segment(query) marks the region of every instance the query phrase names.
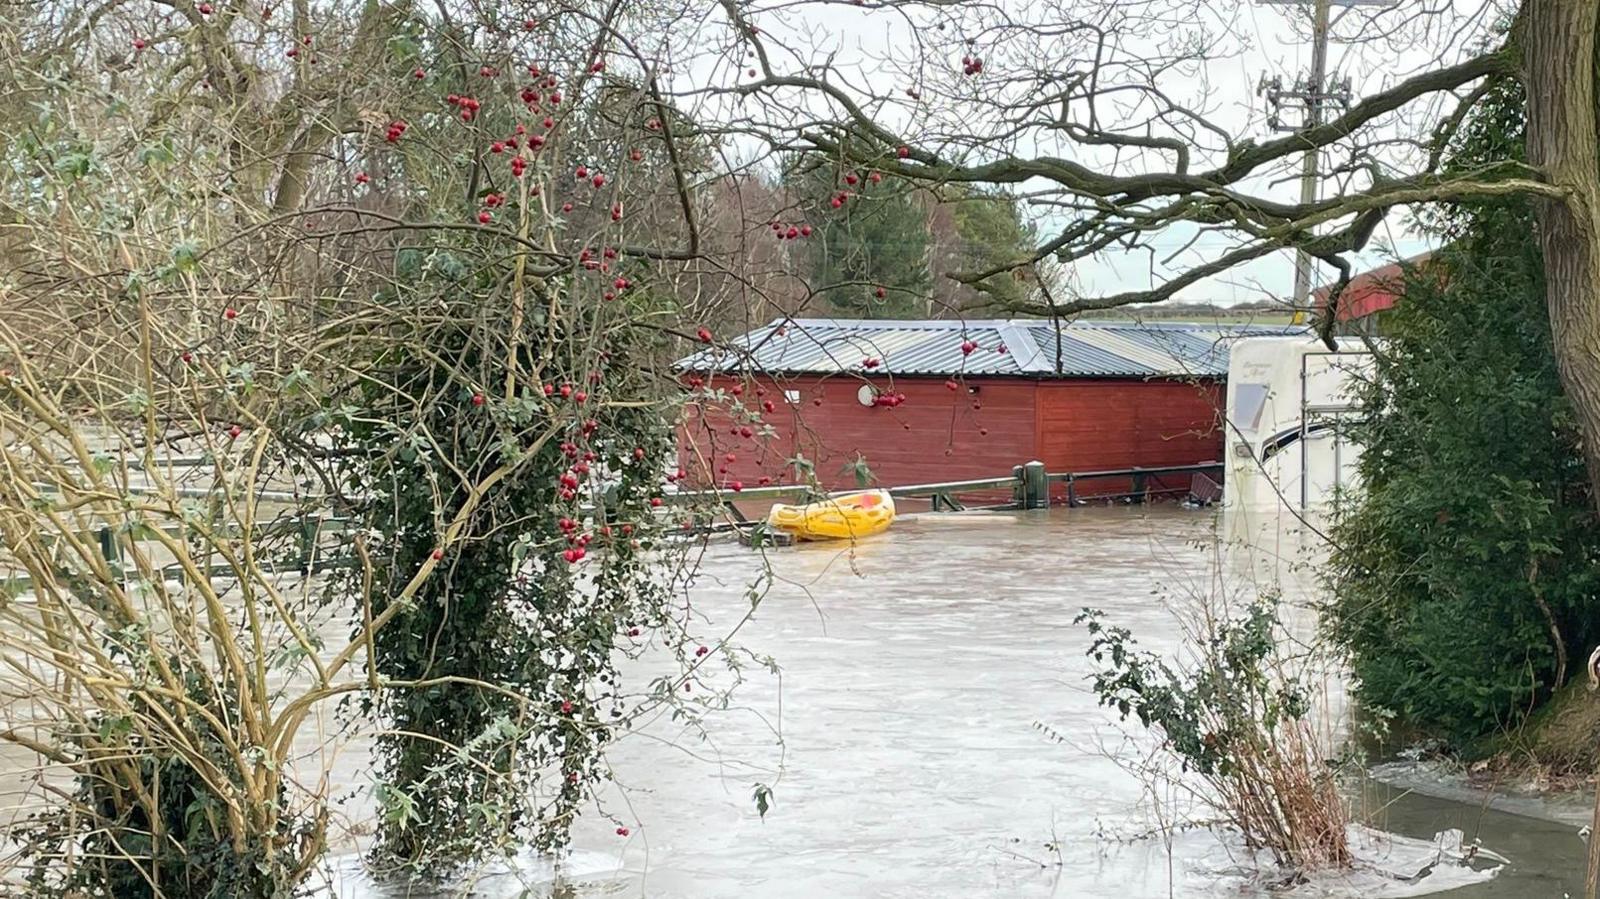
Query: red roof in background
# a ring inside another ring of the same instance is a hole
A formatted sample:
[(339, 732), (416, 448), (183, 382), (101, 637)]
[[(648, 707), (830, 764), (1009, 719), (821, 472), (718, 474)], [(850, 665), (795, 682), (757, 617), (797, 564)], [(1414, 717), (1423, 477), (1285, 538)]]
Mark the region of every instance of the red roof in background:
[[(1355, 276), (1341, 294), (1338, 302), (1337, 319), (1342, 322), (1359, 319), (1393, 307), (1402, 291), (1404, 266), (1420, 264), (1432, 254), (1423, 253), (1408, 259), (1386, 265)], [(1322, 309), (1333, 286), (1329, 284), (1316, 289), (1312, 295), (1315, 308)]]

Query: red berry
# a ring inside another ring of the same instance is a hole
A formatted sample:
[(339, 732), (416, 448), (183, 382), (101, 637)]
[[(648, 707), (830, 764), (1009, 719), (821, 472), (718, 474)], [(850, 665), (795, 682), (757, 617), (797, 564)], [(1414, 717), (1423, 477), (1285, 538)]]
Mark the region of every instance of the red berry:
[(490, 149), (491, 153), (499, 154), (504, 152), (506, 148), (505, 142), (500, 141), (496, 141), (491, 144)]
[(948, 390), (955, 391), (959, 389), (959, 384), (954, 380), (948, 380), (944, 383)]
[(229, 307), (224, 309), (224, 318), (230, 320), (237, 319), (238, 311), (231, 307)]
[(663, 499), (660, 497), (652, 497), (650, 500), (650, 505), (653, 507), (659, 507), (663, 505)]
[(606, 178), (604, 174), (595, 174), (591, 182), (594, 188), (601, 188), (605, 184)]
[(710, 343), (713, 339), (713, 334), (706, 328), (702, 327), (698, 329), (696, 333), (699, 340), (704, 343)]
[(212, 5), (206, 2), (202, 2), (196, 7), (198, 12), (202, 15), (210, 15), (214, 12)]
[(475, 393), (471, 399), (472, 405), (481, 407), (485, 404), (486, 398), (484, 394), (480, 393)]
[(845, 177), (845, 181), (848, 185), (855, 186), (859, 181), (859, 177), (854, 173), (848, 173)]
[(574, 708), (573, 704), (570, 700), (562, 701), (561, 708), (561, 712), (564, 714), (571, 714)]
[(364, 172), (360, 172), (356, 174), (354, 179), (356, 184), (367, 184), (370, 180), (370, 176)]
[(880, 172), (874, 171), (870, 173), (870, 180), (875, 184), (882, 182), (882, 176)]
[(571, 212), (573, 208), (573, 204), (569, 202), (563, 204), (561, 208), (562, 212)]
[(823, 397), (818, 397), (813, 400), (813, 404), (820, 407), (823, 403)]
[(620, 826), (616, 830), (616, 835), (623, 837), (627, 837), (630, 833), (629, 828)]
[(886, 295), (886, 291), (884, 287), (880, 286), (875, 289), (875, 293), (876, 297), (880, 298), (884, 298)]
[(480, 211), (477, 215), (477, 221), (481, 224), (489, 224), (492, 219), (492, 215), (487, 211)]
[(743, 485), (741, 481), (735, 480), (730, 483), (730, 489), (734, 492), (739, 492), (743, 490)]
[(902, 159), (910, 157), (910, 147), (902, 145), (897, 150), (897, 156)]
[(413, 75), (414, 79), (418, 80), (422, 80), (426, 78), (426, 72), (423, 68), (419, 67), (414, 70)]
[(811, 226), (807, 225), (803, 225), (800, 229), (800, 234), (804, 237), (808, 237), (812, 234), (812, 230)]
[(187, 364), (192, 362), (194, 358), (192, 352), (184, 351), (180, 356), (181, 361)]
[(522, 26), (524, 31), (533, 31), (537, 26), (537, 21), (530, 18), (523, 21)]
[(230, 427), (227, 433), (230, 438), (237, 439), (242, 433), (242, 427), (236, 424)]
[(441, 561), (444, 557), (444, 553), (442, 549), (434, 549), (431, 554), (431, 558), (435, 561)]
[(132, 43), (135, 50), (138, 51), (144, 50), (147, 45), (147, 41), (139, 38), (135, 38)]

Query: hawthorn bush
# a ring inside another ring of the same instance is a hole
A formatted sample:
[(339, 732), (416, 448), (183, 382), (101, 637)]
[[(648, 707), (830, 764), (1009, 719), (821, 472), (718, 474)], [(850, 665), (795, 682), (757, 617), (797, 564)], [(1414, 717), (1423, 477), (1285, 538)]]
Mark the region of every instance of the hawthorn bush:
[[(4, 834), (19, 847), (0, 876), (27, 876), (39, 896), (273, 896), (290, 894), (314, 876), (332, 839), (333, 764), (352, 742), (376, 736), (375, 860), (409, 874), (435, 874), (526, 846), (557, 847), (603, 769), (601, 754), (614, 733), (652, 706), (713, 701), (714, 691), (685, 692), (705, 658), (691, 638), (681, 585), (690, 567), (675, 511), (661, 502), (681, 391), (667, 365), (709, 291), (698, 282), (697, 167), (705, 162), (690, 119), (663, 99), (652, 73), (670, 35), (653, 31), (669, 7), (641, 2), (532, 7), (137, 3), (29, 10), (0, 30), (7, 133), (0, 197), (8, 219), (0, 261), (1, 567), (9, 576), (0, 641), (10, 665), (0, 737), (55, 770)], [(682, 672), (625, 692), (614, 664), (652, 644), (679, 654)]]

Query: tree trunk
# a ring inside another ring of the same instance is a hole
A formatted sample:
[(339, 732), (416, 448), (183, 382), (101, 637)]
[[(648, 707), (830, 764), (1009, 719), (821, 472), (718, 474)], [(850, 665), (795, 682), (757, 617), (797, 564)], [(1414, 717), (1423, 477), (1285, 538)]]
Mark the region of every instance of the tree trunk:
[[(1563, 385), (1577, 419), (1594, 504), (1600, 510), (1600, 245), (1600, 218), (1600, 117), (1596, 108), (1596, 30), (1600, 25), (1600, 4), (1590, 0), (1526, 0), (1520, 16), (1527, 111), (1527, 162), (1540, 168), (1551, 183), (1568, 191), (1566, 201), (1538, 199), (1536, 211), (1547, 282), (1547, 298), (1555, 358)], [(1594, 899), (1600, 894), (1600, 787), (1597, 783), (1584, 896)]]
[[(1590, 483), (1600, 488), (1600, 244), (1600, 136), (1597, 132), (1596, 85), (1596, 30), (1600, 25), (1600, 5), (1590, 0), (1525, 0), (1521, 22), (1528, 110), (1527, 161), (1543, 170), (1549, 181), (1569, 192), (1567, 201), (1537, 200), (1539, 234), (1547, 281), (1547, 298), (1555, 356), (1563, 386), (1577, 418)], [(1593, 489), (1594, 501), (1600, 510), (1600, 489)]]

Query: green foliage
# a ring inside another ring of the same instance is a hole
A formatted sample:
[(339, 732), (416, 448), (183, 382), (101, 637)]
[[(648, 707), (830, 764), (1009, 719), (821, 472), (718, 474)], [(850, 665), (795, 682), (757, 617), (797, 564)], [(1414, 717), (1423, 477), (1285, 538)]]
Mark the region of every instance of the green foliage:
[[(863, 173), (855, 173), (861, 179), (857, 185), (846, 185), (842, 174), (822, 165), (789, 175), (790, 186), (802, 197), (807, 221), (815, 222), (815, 231), (805, 244), (810, 252), (809, 276), (812, 289), (821, 292), (839, 313), (850, 317), (890, 319), (923, 317), (927, 312), (926, 297), (932, 282), (929, 260), (930, 237), (927, 211), (906, 181), (887, 177), (875, 184)], [(831, 204), (842, 192), (849, 195), (839, 208)]]
[(351, 571), (334, 586), (335, 593), (372, 601), (358, 619), (386, 614), (392, 600), (431, 562), (439, 566), (374, 639), (375, 672), (393, 685), (367, 698), (368, 710), (389, 726), (378, 741), (378, 793), (384, 814), (374, 857), (381, 863), (428, 874), (528, 843), (542, 849), (560, 846), (589, 786), (602, 776), (600, 754), (623, 711), (612, 653), (620, 635), (663, 625), (672, 584), (651, 562), (661, 532), (650, 507), (672, 448), (671, 411), (637, 361), (656, 351), (641, 329), (606, 334), (605, 352), (583, 351), (598, 341), (607, 321), (598, 302), (563, 308), (555, 285), (548, 294), (530, 294), (521, 326), (503, 294), (507, 275), (489, 247), (463, 246), (456, 253), (400, 254), (390, 304), (414, 310), (415, 330), (390, 346), (347, 422), (346, 470), (376, 584), (368, 588), (366, 570)]
[(1138, 649), (1132, 634), (1124, 628), (1104, 624), (1101, 610), (1085, 608), (1073, 621), (1085, 626), (1093, 639), (1087, 653), (1101, 667), (1093, 676), (1093, 690), (1102, 706), (1115, 708), (1122, 719), (1136, 718), (1144, 728), (1159, 728), (1168, 748), (1177, 755), (1183, 767), (1206, 776), (1232, 777), (1239, 760), (1259, 756), (1266, 740), (1282, 723), (1302, 720), (1308, 709), (1305, 694), (1294, 681), (1278, 681), (1267, 670), (1275, 652), (1276, 601), (1262, 598), (1250, 604), (1242, 618), (1220, 622), (1213, 633), (1205, 635), (1199, 653), (1202, 662), (1192, 670), (1176, 671), (1157, 654)]
[[(1349, 652), (1358, 697), (1416, 727), (1461, 741), (1515, 724), (1550, 696), (1564, 656), (1576, 660), (1600, 633), (1596, 621), (1600, 542), (1573, 421), (1558, 380), (1544, 298), (1544, 274), (1530, 210), (1521, 200), (1434, 209), (1428, 221), (1451, 242), (1423, 265), (1405, 272), (1403, 299), (1384, 321), (1388, 339), (1378, 358), (1377, 377), (1359, 390), (1365, 417), (1351, 435), (1366, 448), (1359, 466), (1364, 487), (1336, 524), (1326, 620), (1333, 636)], [(1520, 153), (1522, 123), (1520, 90), (1508, 79), (1470, 118), (1452, 151), (1451, 167), (1461, 169)]]
[[(100, 717), (96, 730), (74, 736), (80, 767), (91, 776), (78, 776), (72, 795), (80, 813), (39, 812), (21, 829), (27, 849), (29, 896), (85, 899), (157, 899), (174, 896), (214, 899), (277, 896), (282, 884), (293, 882), (301, 849), (317, 830), (313, 822), (287, 815), (262, 814), (241, 846), (229, 837), (229, 804), (218, 793), (219, 786), (231, 799), (248, 793), (250, 786), (213, 726), (237, 709), (223, 687), (198, 667), (182, 668), (176, 655), (167, 664), (182, 673), (188, 693), (183, 702), (147, 698), (136, 707), (136, 713), (183, 720), (198, 744), (184, 748), (149, 745), (139, 738), (132, 717)], [(109, 636), (106, 646), (112, 656), (150, 665), (141, 655), (137, 624)], [(225, 772), (227, 784), (212, 783), (199, 771), (188, 753), (202, 754), (213, 771)], [(70, 854), (82, 860), (64, 871), (57, 865), (58, 854)], [(284, 790), (265, 802), (282, 806)], [(152, 803), (139, 802), (139, 794), (153, 798)]]
[(1086, 625), (1093, 639), (1088, 654), (1098, 663), (1092, 686), (1101, 703), (1157, 732), (1161, 752), (1176, 759), (1183, 772), (1195, 772), (1217, 811), (1240, 832), (1248, 846), (1268, 850), (1279, 864), (1301, 871), (1327, 867), (1348, 867), (1352, 860), (1346, 837), (1348, 814), (1329, 765), (1321, 755), (1306, 692), (1296, 678), (1287, 675), (1276, 643), (1278, 597), (1268, 595), (1251, 602), (1238, 617), (1209, 605), (1197, 617), (1185, 649), (1193, 653), (1176, 668), (1159, 655), (1138, 649), (1127, 629), (1104, 625), (1100, 611), (1086, 608), (1075, 622)]
[[(1021, 207), (1016, 199), (1002, 193), (980, 191), (973, 188), (948, 191), (943, 201), (952, 209), (956, 244), (953, 255), (944, 263), (949, 270), (979, 272), (1010, 263), (1030, 255), (1036, 241), (1036, 229), (1024, 219)], [(1028, 299), (1033, 280), (1029, 271), (1025, 269), (984, 279), (978, 286), (992, 301), (1002, 306), (1015, 305)]]

